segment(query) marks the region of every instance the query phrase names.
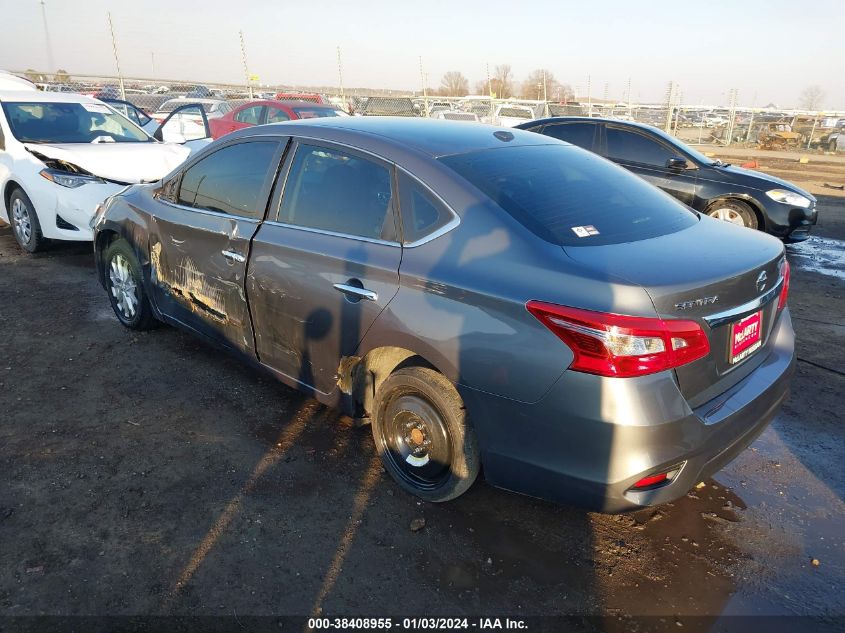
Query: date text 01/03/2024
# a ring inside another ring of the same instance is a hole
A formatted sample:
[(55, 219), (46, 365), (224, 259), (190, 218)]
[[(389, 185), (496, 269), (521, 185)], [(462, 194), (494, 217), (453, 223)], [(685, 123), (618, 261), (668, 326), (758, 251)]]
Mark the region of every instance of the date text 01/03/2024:
[(524, 620), (516, 618), (480, 618), (474, 619), (464, 618), (423, 617), (421, 618), (405, 618), (401, 620), (390, 618), (309, 618), (307, 627), (311, 630), (388, 630), (393, 629), (410, 631), (415, 630), (523, 630), (528, 628)]

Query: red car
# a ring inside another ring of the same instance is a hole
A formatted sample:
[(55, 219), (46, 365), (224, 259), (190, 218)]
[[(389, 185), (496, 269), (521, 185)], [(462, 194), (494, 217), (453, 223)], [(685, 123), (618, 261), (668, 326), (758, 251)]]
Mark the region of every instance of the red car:
[(290, 120), (338, 116), (343, 115), (338, 109), (332, 106), (303, 101), (290, 101), (282, 102), (270, 100), (258, 100), (244, 103), (225, 115), (221, 117), (208, 120), (212, 137), (216, 139), (231, 132), (255, 125), (283, 122)]

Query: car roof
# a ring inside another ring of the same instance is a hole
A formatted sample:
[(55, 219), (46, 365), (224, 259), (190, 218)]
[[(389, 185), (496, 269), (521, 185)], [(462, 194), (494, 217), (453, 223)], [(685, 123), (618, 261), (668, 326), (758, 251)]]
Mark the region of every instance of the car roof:
[(534, 126), (553, 123), (582, 121), (587, 122), (610, 123), (626, 127), (631, 127), (641, 129), (652, 132), (656, 131), (660, 131), (660, 129), (648, 124), (632, 121), (616, 119), (608, 117), (565, 116), (558, 116), (534, 120), (520, 125), (520, 127), (529, 125)]
[(286, 100), (265, 99), (261, 100), (249, 100), (236, 106), (237, 109), (258, 105), (277, 106), (283, 106), (289, 108), (304, 107), (326, 109), (336, 109), (332, 104), (324, 103), (317, 103), (308, 101)]
[(397, 151), (408, 149), (435, 157), (512, 146), (567, 144), (561, 141), (527, 131), (483, 124), (469, 125), (465, 122), (406, 117), (331, 117), (327, 118), (300, 120), (252, 127), (229, 134), (228, 138), (265, 135), (269, 132), (277, 134), (305, 136), (329, 141), (346, 142), (353, 140), (363, 149), (390, 149)]
[(21, 91), (0, 91), (0, 101), (9, 102), (44, 102), (73, 103), (100, 103), (98, 100), (92, 97), (75, 93), (35, 91), (19, 90)]

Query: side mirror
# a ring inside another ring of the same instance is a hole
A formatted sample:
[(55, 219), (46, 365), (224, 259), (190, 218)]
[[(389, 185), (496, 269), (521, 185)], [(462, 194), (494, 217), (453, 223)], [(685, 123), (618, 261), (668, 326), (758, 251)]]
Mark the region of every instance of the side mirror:
[(686, 159), (679, 156), (675, 156), (668, 159), (665, 166), (669, 169), (680, 170), (686, 169), (688, 167), (688, 163)]

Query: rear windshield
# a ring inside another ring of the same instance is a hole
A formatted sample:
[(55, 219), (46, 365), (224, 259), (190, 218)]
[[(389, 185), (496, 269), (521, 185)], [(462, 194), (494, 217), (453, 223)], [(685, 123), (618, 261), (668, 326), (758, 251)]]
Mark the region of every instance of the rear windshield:
[(692, 225), (698, 220), (693, 212), (671, 197), (638, 177), (602, 158), (573, 145), (548, 145), (508, 147), (441, 157), (440, 160), (482, 191), (527, 228), (543, 239), (562, 246), (589, 246), (636, 241), (676, 232)]
[(311, 108), (301, 107), (292, 109), (297, 114), (300, 119), (318, 118), (327, 117), (333, 117), (338, 116), (337, 111), (331, 108)]

